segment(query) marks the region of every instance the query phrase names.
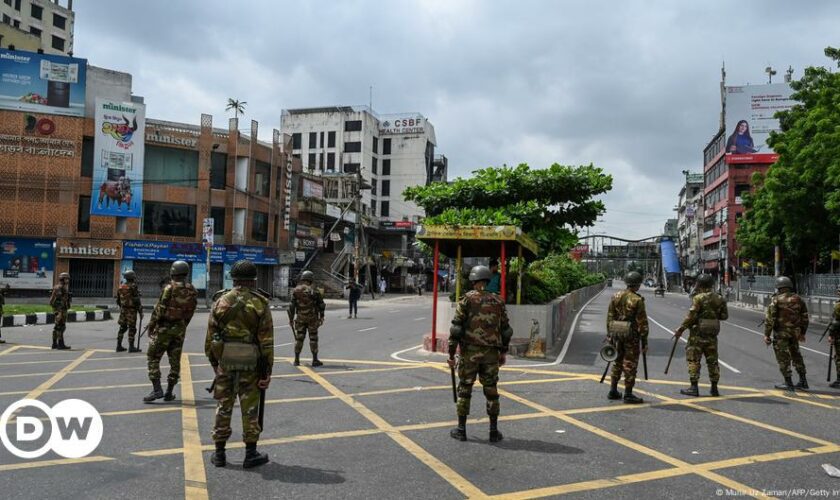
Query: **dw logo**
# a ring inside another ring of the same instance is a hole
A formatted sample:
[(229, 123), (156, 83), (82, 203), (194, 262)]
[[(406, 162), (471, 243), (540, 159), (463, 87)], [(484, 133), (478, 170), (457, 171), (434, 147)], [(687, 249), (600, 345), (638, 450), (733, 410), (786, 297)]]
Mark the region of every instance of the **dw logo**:
[[(70, 399), (59, 402), (51, 408), (40, 400), (22, 399), (9, 406), (0, 417), (0, 441), (14, 455), (23, 459), (32, 459), (41, 457), (51, 450), (62, 457), (69, 458), (79, 458), (87, 456), (97, 448), (103, 436), (103, 424), (100, 414), (90, 403), (77, 399)], [(46, 415), (50, 428), (45, 430), (44, 418), (28, 415), (18, 415), (10, 422), (15, 412), (28, 407), (35, 408)], [(49, 436), (46, 441), (39, 449), (29, 449), (45, 435)], [(11, 427), (14, 431), (14, 440), (9, 436)]]

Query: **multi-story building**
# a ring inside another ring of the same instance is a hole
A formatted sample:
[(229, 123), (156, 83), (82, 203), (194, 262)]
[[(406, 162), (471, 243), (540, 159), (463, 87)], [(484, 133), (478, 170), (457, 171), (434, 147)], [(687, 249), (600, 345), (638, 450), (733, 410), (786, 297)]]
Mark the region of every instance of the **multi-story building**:
[[(72, 6), (73, 0), (67, 0), (66, 6), (61, 4), (58, 0), (4, 0), (0, 5), (0, 15), (2, 19), (0, 26), (0, 47), (9, 48), (12, 44), (16, 49), (30, 50), (35, 51), (39, 49), (48, 54), (55, 54), (72, 55), (73, 51), (74, 13)], [(34, 47), (33, 40), (40, 46)], [(32, 35), (26, 38), (26, 34)]]
[(677, 208), (677, 236), (679, 256), (685, 275), (696, 276), (702, 272), (701, 256), (702, 252), (703, 214), (704, 177), (703, 173), (690, 173), (684, 170), (685, 182), (679, 193)]

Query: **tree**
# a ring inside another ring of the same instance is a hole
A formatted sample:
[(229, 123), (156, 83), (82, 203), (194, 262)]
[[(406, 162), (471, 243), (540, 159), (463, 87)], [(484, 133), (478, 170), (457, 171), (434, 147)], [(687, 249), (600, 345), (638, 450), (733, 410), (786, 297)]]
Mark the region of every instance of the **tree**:
[[(792, 82), (793, 98), (799, 103), (791, 109), (779, 112), (780, 132), (771, 132), (768, 143), (779, 155), (777, 162), (770, 166), (765, 176), (756, 175), (753, 180), (757, 187), (753, 195), (744, 197), (747, 210), (737, 234), (743, 256), (765, 261), (772, 253), (772, 247), (777, 244), (783, 247), (786, 258), (795, 270), (805, 268), (812, 259), (837, 245), (837, 236), (840, 231), (840, 74), (821, 67), (808, 67), (800, 80)], [(840, 50), (829, 47), (825, 49), (825, 55), (840, 64)]]
[(408, 187), (403, 193), (404, 198), (423, 207), (427, 215), (425, 222), (429, 224), (474, 225), (517, 225), (537, 241), (543, 250), (549, 252), (566, 252), (577, 240), (575, 228), (591, 226), (605, 210), (603, 203), (592, 198), (611, 190), (613, 178), (592, 165), (576, 167), (564, 166), (555, 163), (546, 169), (532, 170), (526, 163), (515, 167), (485, 168), (473, 172), (474, 176), (468, 179), (458, 178), (450, 183), (433, 183), (427, 186)]
[(243, 114), (244, 115), (247, 102), (238, 100), (239, 99), (228, 98), (227, 106), (225, 111), (234, 110), (235, 114), (235, 119), (236, 117), (238, 121), (238, 114)]

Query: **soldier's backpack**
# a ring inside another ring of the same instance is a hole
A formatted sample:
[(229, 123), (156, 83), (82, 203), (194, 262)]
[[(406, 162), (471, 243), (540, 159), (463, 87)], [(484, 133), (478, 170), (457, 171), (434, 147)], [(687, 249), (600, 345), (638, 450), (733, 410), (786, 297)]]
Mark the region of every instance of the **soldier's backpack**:
[[(220, 352), (218, 356), (220, 365), (224, 371), (256, 371), (260, 356), (260, 351), (256, 341), (255, 332), (259, 323), (259, 314), (254, 302), (261, 303), (263, 299), (256, 294), (250, 299), (242, 293), (236, 293), (233, 304), (220, 320), (220, 324), (223, 328), (220, 337), (217, 342), (221, 345), (215, 346)], [(263, 314), (268, 313), (264, 308)], [(225, 295), (230, 298), (230, 293)]]

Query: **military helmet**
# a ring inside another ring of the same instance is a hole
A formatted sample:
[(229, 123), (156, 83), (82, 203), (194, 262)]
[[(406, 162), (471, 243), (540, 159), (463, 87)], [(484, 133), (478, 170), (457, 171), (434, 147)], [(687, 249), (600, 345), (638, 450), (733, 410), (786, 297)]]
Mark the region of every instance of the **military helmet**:
[(189, 274), (190, 270), (189, 265), (186, 261), (178, 260), (173, 263), (170, 270), (170, 275), (173, 279), (176, 277), (184, 277)]
[(781, 276), (776, 279), (775, 284), (775, 289), (781, 289), (786, 288), (793, 289), (793, 284), (789, 277)]
[(257, 269), (254, 263), (249, 260), (243, 259), (234, 263), (230, 271), (231, 278), (238, 280), (255, 280), (257, 276)]
[(136, 279), (136, 275), (134, 271), (132, 270), (128, 270), (123, 273), (124, 280), (129, 281), (133, 281)]
[(633, 271), (626, 274), (624, 280), (627, 286), (639, 286), (642, 282), (642, 278), (641, 274), (635, 271)]
[(711, 275), (707, 274), (701, 274), (697, 279), (697, 286), (703, 288), (710, 288), (714, 286), (714, 279)]
[(69, 273), (65, 272), (63, 272), (59, 274), (59, 280), (61, 280), (65, 279), (70, 280), (70, 276)]
[(483, 265), (479, 265), (473, 267), (470, 272), (468, 278), (470, 282), (483, 281), (489, 281), (492, 277), (492, 273), (488, 267)]
[(309, 281), (310, 283), (314, 282), (314, 273), (308, 270), (301, 272), (301, 274), (299, 280), (302, 281)]

